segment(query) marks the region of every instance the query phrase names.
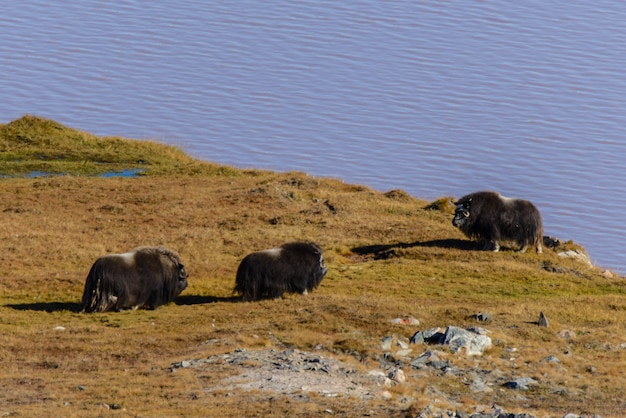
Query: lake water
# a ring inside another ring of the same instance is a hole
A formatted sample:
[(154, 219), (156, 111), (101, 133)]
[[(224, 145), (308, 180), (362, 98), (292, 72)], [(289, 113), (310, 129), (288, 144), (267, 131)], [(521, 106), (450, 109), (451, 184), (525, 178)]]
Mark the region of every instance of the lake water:
[(295, 170), (366, 185), (382, 191), (399, 188), (427, 201), (488, 188), (533, 201), (542, 212), (546, 233), (583, 244), (596, 264), (626, 273), (626, 261), (621, 247), (625, 229), (617, 209), (626, 207), (625, 168), (626, 142), (626, 5), (613, 1), (473, 1), (435, 2), (395, 1), (251, 1), (212, 2), (63, 1), (26, 0), (0, 5), (0, 124), (31, 113), (95, 134), (155, 140), (179, 146), (195, 157), (224, 164), (284, 171)]

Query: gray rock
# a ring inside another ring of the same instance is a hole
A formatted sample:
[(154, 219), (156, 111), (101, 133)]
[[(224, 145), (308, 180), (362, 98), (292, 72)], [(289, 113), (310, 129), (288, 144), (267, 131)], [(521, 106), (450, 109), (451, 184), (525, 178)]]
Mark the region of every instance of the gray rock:
[(408, 349), (409, 347), (409, 340), (402, 338), (397, 341), (397, 345), (401, 347), (403, 349)]
[(421, 330), (414, 333), (415, 334), (411, 337), (410, 342), (412, 344), (417, 344), (424, 343), (424, 336)]
[(557, 253), (558, 256), (562, 258), (568, 258), (575, 259), (575, 260), (583, 262), (589, 265), (593, 265), (592, 264), (588, 255), (584, 252), (580, 250), (566, 250), (568, 251), (564, 251)]
[(466, 355), (481, 355), (487, 349), (491, 348), (492, 345), (491, 340), (488, 336), (479, 334), (473, 331), (467, 330), (457, 327), (449, 326), (446, 331), (444, 340), (444, 344), (448, 345), (453, 354), (463, 350)]
[(418, 369), (425, 368), (429, 363), (438, 361), (440, 360), (437, 354), (433, 351), (426, 351), (416, 358), (411, 362), (411, 366)]
[(549, 322), (547, 318), (544, 314), (543, 312), (540, 312), (538, 323), (538, 325), (543, 327), (547, 327), (549, 326)]
[(488, 321), (492, 319), (492, 315), (488, 313), (482, 312), (480, 312), (470, 316), (471, 319), (474, 319), (480, 322), (484, 322)]
[(381, 340), (382, 344), (381, 348), (382, 348), (383, 351), (388, 351), (391, 349), (393, 338), (392, 336), (386, 336)]
[(536, 380), (528, 377), (523, 377), (507, 382), (501, 386), (511, 389), (520, 390), (528, 390), (530, 386), (539, 384)]

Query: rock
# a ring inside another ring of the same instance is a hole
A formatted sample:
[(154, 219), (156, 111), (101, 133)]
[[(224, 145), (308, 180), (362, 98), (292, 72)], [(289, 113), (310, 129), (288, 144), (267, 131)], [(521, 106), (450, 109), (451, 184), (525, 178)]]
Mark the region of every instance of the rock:
[(488, 393), (493, 392), (493, 389), (486, 384), (482, 379), (478, 379), (473, 382), (470, 386), (470, 391), (474, 393)]
[(558, 238), (550, 236), (544, 236), (543, 239), (543, 246), (547, 248), (553, 248), (558, 247), (561, 243), (561, 242)]
[(397, 341), (397, 345), (401, 347), (403, 349), (408, 349), (409, 347), (409, 340), (402, 338), (404, 339), (400, 339)]
[(395, 354), (395, 356), (400, 357), (405, 357), (409, 356), (412, 352), (414, 350), (410, 349), (405, 349), (401, 350), (398, 350)]
[(604, 270), (602, 273), (602, 276), (606, 278), (613, 278), (613, 274), (612, 272), (608, 270)]
[(439, 357), (435, 351), (426, 351), (416, 358), (411, 362), (411, 366), (419, 369), (424, 368), (434, 362), (440, 361)]
[(488, 331), (482, 328), (475, 328), (463, 329), (458, 327), (448, 326), (444, 332), (439, 328), (434, 328), (424, 331), (418, 331), (410, 338), (410, 343), (415, 344), (419, 343), (436, 344), (444, 344), (449, 346), (451, 351), (455, 353), (460, 351), (464, 351), (466, 355), (481, 355), (486, 350), (492, 347), (491, 338), (485, 335)]
[(528, 377), (522, 377), (505, 383), (501, 386), (511, 389), (520, 390), (528, 390), (530, 386), (539, 384), (536, 380)]
[(544, 314), (543, 312), (540, 312), (538, 323), (538, 325), (543, 327), (547, 327), (549, 326), (549, 322), (547, 318)]
[(425, 331), (418, 331), (410, 338), (410, 343), (415, 344), (419, 343), (436, 344), (442, 344), (445, 338), (445, 334), (443, 329), (438, 327), (439, 328), (432, 328)]
[(449, 326), (446, 331), (444, 340), (444, 344), (448, 345), (450, 349), (453, 353), (464, 351), (466, 355), (472, 356), (475, 355), (482, 355), (485, 350), (492, 347), (491, 339), (485, 335), (481, 335), (473, 331), (463, 329), (457, 327)]
[(488, 313), (480, 312), (470, 316), (471, 319), (474, 319), (480, 322), (484, 322), (488, 321), (492, 319), (492, 315)]
[(406, 377), (402, 369), (397, 369), (389, 373), (388, 377), (392, 380), (399, 383), (404, 383), (402, 382), (406, 381)]
[(410, 342), (411, 344), (415, 344), (424, 343), (424, 336), (421, 330), (414, 333), (415, 334), (411, 337)]
[(391, 336), (386, 336), (381, 340), (382, 344), (382, 346), (381, 347), (383, 351), (389, 351), (391, 348), (393, 340), (393, 337)]
[(568, 251), (564, 251), (557, 253), (558, 256), (562, 258), (569, 258), (584, 262), (587, 264), (592, 265), (592, 264), (588, 255), (582, 251), (580, 250), (566, 250)]
[(552, 355), (545, 357), (544, 360), (545, 361), (549, 363), (559, 363), (560, 361), (556, 356)]
[(404, 325), (419, 325), (419, 320), (413, 317), (408, 316), (404, 316), (406, 317), (392, 319), (391, 321), (393, 324)]
[(54, 329), (54, 330), (61, 331), (65, 330), (66, 328), (62, 326), (56, 326)]
[(562, 338), (567, 339), (573, 339), (575, 336), (576, 338), (576, 333), (570, 330), (566, 330), (568, 329), (564, 330), (561, 330), (557, 335)]

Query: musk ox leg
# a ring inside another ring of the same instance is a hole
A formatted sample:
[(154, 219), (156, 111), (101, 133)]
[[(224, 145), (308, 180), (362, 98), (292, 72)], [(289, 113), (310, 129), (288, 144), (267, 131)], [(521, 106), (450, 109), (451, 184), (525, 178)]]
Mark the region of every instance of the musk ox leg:
[(308, 292), (306, 288), (305, 290), (300, 293), (304, 296), (305, 296), (309, 293)]
[(491, 249), (492, 249), (493, 252), (499, 252), (500, 246), (498, 242), (497, 241), (493, 241), (493, 245)]
[(528, 244), (524, 243), (519, 250), (520, 253), (525, 253), (528, 247)]

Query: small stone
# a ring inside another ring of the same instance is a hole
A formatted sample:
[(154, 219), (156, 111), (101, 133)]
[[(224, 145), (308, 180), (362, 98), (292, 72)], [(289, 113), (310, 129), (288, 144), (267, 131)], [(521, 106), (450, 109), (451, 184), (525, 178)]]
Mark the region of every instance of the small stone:
[(419, 325), (419, 320), (413, 317), (407, 316), (400, 318), (395, 318), (391, 320), (392, 323), (400, 325)]
[(54, 328), (54, 330), (61, 331), (65, 330), (66, 328), (62, 326), (58, 326)]
[(385, 400), (389, 400), (392, 399), (392, 396), (390, 392), (388, 391), (384, 391), (382, 392), (381, 393), (381, 398)]
[(191, 363), (189, 361), (183, 360), (182, 362), (181, 360), (180, 366), (181, 368), (185, 368), (190, 367)]
[(402, 349), (404, 350), (399, 350), (394, 354), (398, 357), (405, 357), (409, 356), (412, 352), (414, 350), (410, 349)]
[(402, 369), (397, 369), (389, 373), (388, 377), (392, 380), (397, 382), (400, 383), (404, 382), (406, 379), (405, 375)]
[(509, 381), (503, 384), (503, 386), (510, 389), (521, 390), (528, 390), (530, 385), (535, 385), (539, 382), (531, 378), (527, 377), (523, 377), (510, 381)]
[(397, 341), (397, 345), (401, 347), (403, 349), (408, 349), (409, 347), (408, 340), (404, 339), (400, 339)]
[(564, 251), (557, 253), (558, 256), (562, 258), (571, 258), (580, 261), (584, 262), (589, 265), (592, 265), (588, 255), (583, 252), (579, 250), (566, 250), (568, 251)]
[(410, 342), (412, 344), (424, 343), (424, 336), (422, 332), (420, 331), (418, 331), (411, 337)]
[(575, 336), (576, 338), (576, 333), (570, 330), (566, 330), (568, 329), (564, 330), (563, 330), (558, 333), (558, 336), (565, 339), (573, 339)]
[(381, 340), (382, 344), (381, 348), (385, 351), (389, 351), (391, 348), (393, 337), (391, 336), (386, 336)]
[(538, 323), (538, 325), (543, 327), (547, 327), (549, 326), (549, 322), (547, 318), (544, 314), (543, 312), (540, 312)]
[(484, 322), (488, 321), (492, 319), (492, 315), (488, 313), (480, 312), (479, 313), (472, 315), (471, 318), (476, 320), (480, 322)]

